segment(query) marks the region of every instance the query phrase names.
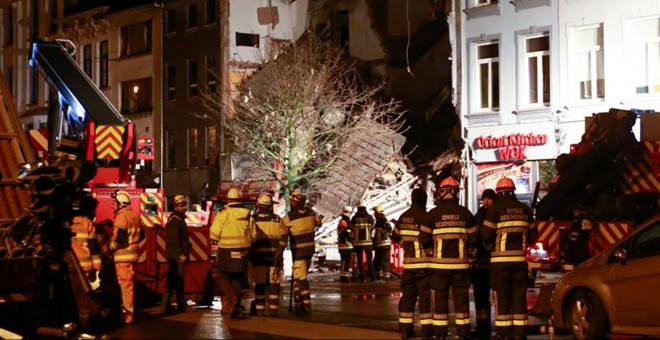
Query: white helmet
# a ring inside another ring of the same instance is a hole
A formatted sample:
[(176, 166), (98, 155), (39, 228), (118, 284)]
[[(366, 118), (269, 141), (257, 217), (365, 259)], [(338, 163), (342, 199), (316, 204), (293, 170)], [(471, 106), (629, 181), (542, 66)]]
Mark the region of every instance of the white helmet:
[(118, 190), (112, 194), (112, 198), (120, 205), (125, 206), (127, 206), (131, 204), (131, 199), (130, 194), (124, 191)]

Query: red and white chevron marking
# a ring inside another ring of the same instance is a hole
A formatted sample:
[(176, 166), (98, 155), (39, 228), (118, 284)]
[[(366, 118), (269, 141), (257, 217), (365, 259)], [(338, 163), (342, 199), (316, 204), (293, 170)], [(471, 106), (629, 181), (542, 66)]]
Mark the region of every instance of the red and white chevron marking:
[(15, 294), (10, 294), (0, 295), (0, 304), (3, 303), (7, 303), (24, 302), (28, 301), (32, 299), (32, 293), (13, 293)]
[(596, 243), (597, 250), (600, 252), (607, 250), (607, 249), (627, 235), (632, 231), (632, 223), (624, 222), (599, 222), (595, 231)]
[[(191, 244), (190, 255), (189, 262), (199, 262), (208, 261), (210, 252), (209, 232), (209, 228), (205, 227), (188, 227), (189, 236), (189, 240)], [(157, 236), (156, 255), (157, 261), (163, 263), (167, 262), (165, 249), (165, 235), (160, 232)]]
[(560, 239), (559, 234), (559, 230), (565, 228), (569, 226), (569, 222), (548, 221), (535, 221), (538, 231), (538, 237), (536, 242), (541, 242), (549, 253), (555, 252), (556, 254), (559, 250), (559, 243)]
[(628, 165), (628, 166), (623, 175), (624, 179), (622, 186), (624, 193), (660, 192), (660, 172), (657, 172), (658, 161), (656, 156), (656, 152), (660, 147), (660, 142), (644, 142), (644, 150), (643, 159), (639, 162)]

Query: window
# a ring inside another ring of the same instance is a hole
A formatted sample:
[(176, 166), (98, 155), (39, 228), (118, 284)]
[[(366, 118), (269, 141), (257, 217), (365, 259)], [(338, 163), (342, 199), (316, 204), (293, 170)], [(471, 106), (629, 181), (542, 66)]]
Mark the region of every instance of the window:
[(187, 130), (188, 144), (188, 148), (187, 152), (188, 158), (188, 164), (187, 162), (188, 167), (197, 167), (198, 155), (198, 128), (190, 128)]
[(549, 106), (550, 98), (550, 68), (549, 33), (544, 33), (522, 36), (522, 65), (520, 65), (522, 79), (520, 84), (521, 92), (519, 98), (522, 107)]
[(656, 224), (646, 228), (635, 236), (633, 241), (629, 258), (632, 259), (642, 258), (656, 256), (660, 255), (660, 247), (657, 246), (660, 244), (660, 224)]
[(656, 18), (633, 21), (631, 36), (632, 47), (630, 55), (632, 60), (630, 64), (632, 73), (634, 88), (636, 94), (660, 94), (660, 18)]
[(30, 81), (29, 102), (31, 104), (35, 104), (38, 102), (39, 96), (39, 78), (38, 73), (35, 68), (30, 68)]
[(217, 165), (217, 144), (216, 126), (206, 126), (206, 146), (204, 149), (205, 153), (206, 165), (212, 166)]
[(139, 23), (121, 27), (121, 56), (124, 57), (151, 52), (152, 46), (152, 39), (151, 35), (152, 31), (151, 21), (146, 21)]
[(571, 55), (569, 73), (569, 77), (571, 77), (571, 98), (579, 100), (589, 100), (599, 98), (604, 98), (604, 67), (603, 34), (602, 25), (597, 26), (581, 27), (574, 28), (568, 32), (571, 46)]
[(176, 66), (174, 65), (168, 65), (167, 68), (167, 99), (170, 100), (174, 100), (176, 97)]
[(56, 22), (58, 18), (57, 4), (57, 0), (51, 0), (49, 4), (49, 10), (51, 15), (50, 32), (53, 33), (57, 31), (57, 26)]
[(87, 76), (91, 79), (93, 79), (93, 76), (92, 71), (93, 73), (92, 64), (92, 44), (88, 44), (83, 46), (83, 70)]
[(206, 22), (204, 23), (208, 24), (215, 23), (217, 19), (216, 6), (216, 1), (214, 0), (207, 0), (206, 3)]
[(494, 5), (499, 3), (499, 0), (472, 0), (473, 2), (473, 7), (485, 6), (490, 5)]
[(259, 48), (260, 44), (259, 45), (260, 39), (260, 38), (258, 34), (252, 34), (242, 33), (236, 32), (236, 46), (244, 46), (255, 47)]
[(14, 41), (14, 37), (15, 21), (14, 23), (15, 15), (15, 9), (11, 6), (6, 6), (4, 12), (3, 30), (5, 34), (3, 38), (4, 42), (4, 45), (12, 45)]
[(499, 111), (499, 41), (490, 41), (483, 43), (477, 43), (475, 46), (476, 59), (475, 72), (475, 92), (473, 102), (475, 111)]
[(166, 168), (171, 169), (176, 168), (176, 134), (174, 130), (166, 130), (166, 148), (165, 158)]
[(144, 78), (142, 79), (127, 81), (121, 83), (121, 109), (122, 113), (130, 114), (148, 111), (152, 109), (152, 78)]
[(176, 11), (173, 9), (169, 9), (171, 10), (167, 10), (166, 15), (165, 22), (166, 20), (165, 29), (165, 33), (172, 33), (176, 31)]
[(206, 71), (207, 89), (210, 91), (216, 91), (217, 87), (216, 70), (216, 58), (212, 56), (207, 56), (206, 59)]
[(193, 28), (197, 27), (197, 5), (195, 4), (190, 4), (189, 6), (188, 4), (187, 15), (187, 28)]
[(108, 76), (109, 74), (109, 57), (108, 44), (108, 40), (104, 40), (99, 43), (99, 88), (107, 88), (109, 84)]
[(189, 60), (188, 63), (188, 92), (189, 96), (196, 96), (198, 93), (198, 65), (196, 60)]

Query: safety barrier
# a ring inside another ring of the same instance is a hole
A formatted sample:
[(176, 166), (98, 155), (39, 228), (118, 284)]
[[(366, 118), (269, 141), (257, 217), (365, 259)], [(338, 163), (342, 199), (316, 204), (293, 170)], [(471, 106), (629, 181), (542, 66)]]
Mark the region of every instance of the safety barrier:
[(601, 222), (596, 224), (596, 228), (592, 231), (593, 239), (593, 250), (596, 254), (604, 251), (610, 248), (613, 244), (617, 242), (627, 235), (633, 230), (631, 222)]

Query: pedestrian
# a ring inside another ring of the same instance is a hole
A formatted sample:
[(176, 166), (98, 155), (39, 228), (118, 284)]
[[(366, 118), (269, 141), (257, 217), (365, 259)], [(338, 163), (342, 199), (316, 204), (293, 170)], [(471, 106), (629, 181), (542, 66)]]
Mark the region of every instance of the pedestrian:
[[(353, 230), (353, 235), (354, 239), (353, 243), (354, 249), (356, 255), (359, 278), (360, 282), (371, 281), (375, 281), (373, 261), (373, 244), (372, 237), (374, 225), (374, 219), (368, 212), (363, 203), (357, 207), (357, 211), (351, 220), (351, 227)], [(365, 271), (364, 264), (366, 260), (367, 269)]]
[(493, 272), (494, 288), (497, 298), (497, 314), (495, 323), (497, 336), (501, 338), (509, 338), (513, 334), (517, 338), (525, 338), (525, 328), (528, 323), (528, 316), (526, 295), (527, 287), (528, 269), (526, 259), (526, 249), (528, 245), (534, 243), (538, 233), (533, 221), (531, 210), (527, 205), (517, 200), (515, 193), (515, 184), (510, 178), (504, 177), (497, 182), (496, 189), (499, 198), (487, 211), (481, 230), (484, 244), (492, 248), (490, 265)]
[(174, 311), (170, 305), (170, 297), (174, 291), (177, 304), (177, 312), (186, 312), (187, 305), (184, 293), (185, 283), (185, 264), (189, 261), (191, 244), (189, 238), (187, 225), (185, 221), (188, 202), (185, 196), (177, 194), (174, 198), (174, 210), (168, 219), (165, 228), (165, 250), (168, 267), (166, 282), (166, 289), (162, 298), (162, 313), (168, 313)]
[(113, 202), (113, 209), (115, 213), (115, 218), (113, 226), (113, 238), (110, 244), (110, 250), (113, 254), (118, 281), (121, 288), (122, 302), (122, 318), (125, 324), (132, 324), (134, 320), (134, 265), (137, 261), (139, 243), (144, 236), (140, 218), (138, 214), (131, 210), (131, 198), (128, 192), (118, 190), (112, 194)]
[[(479, 233), (479, 240), (476, 244), (476, 251), (470, 277), (473, 288), (474, 301), (476, 312), (476, 326), (475, 337), (479, 339), (486, 339), (490, 337), (491, 333), (491, 311), (490, 290), (491, 286), (490, 273), (490, 250), (485, 247)], [(485, 218), (487, 210), (495, 202), (497, 195), (495, 191), (491, 189), (485, 189), (481, 196), (481, 206), (477, 211), (475, 215), (476, 224), (480, 229)]]
[(293, 288), (295, 305), (294, 308), (294, 313), (299, 316), (311, 314), (311, 303), (310, 290), (308, 278), (308, 273), (315, 250), (315, 243), (314, 241), (316, 229), (321, 223), (321, 219), (311, 208), (306, 205), (306, 198), (302, 193), (300, 189), (295, 189), (291, 194), (290, 199), (291, 209), (284, 218), (284, 223), (287, 230), (287, 235), (292, 253), (293, 263), (292, 273), (293, 275)]
[(269, 193), (262, 193), (258, 197), (255, 211), (251, 218), (252, 242), (250, 258), (252, 266), (253, 278), (255, 282), (254, 295), (254, 316), (275, 316), (279, 308), (279, 300), (283, 261), (283, 251), (286, 245), (286, 230), (282, 219), (273, 211), (272, 198)]
[(429, 260), (427, 256), (433, 245), (431, 230), (427, 225), (428, 216), (426, 211), (427, 195), (423, 189), (417, 188), (411, 192), (411, 207), (401, 214), (395, 225), (391, 238), (403, 249), (403, 269), (400, 284), (402, 294), (399, 303), (399, 330), (403, 339), (416, 338), (413, 325), (415, 306), (419, 300), (419, 317), (423, 338), (433, 338), (431, 303), (431, 291), (429, 269)]
[(244, 207), (241, 201), (241, 192), (237, 187), (231, 187), (227, 193), (227, 203), (214, 219), (210, 229), (210, 237), (213, 242), (217, 242), (217, 259), (220, 285), (225, 295), (226, 302), (223, 303), (222, 314), (229, 314), (231, 319), (245, 319), (250, 317), (241, 305), (241, 296), (242, 284), (248, 269), (249, 253), (252, 241), (252, 233), (250, 229), (250, 209)]
[(447, 337), (448, 330), (449, 300), (449, 291), (451, 287), (453, 295), (456, 328), (459, 338), (468, 338), (470, 331), (469, 288), (469, 250), (474, 248), (478, 238), (478, 228), (473, 215), (469, 210), (459, 204), (457, 195), (459, 190), (459, 183), (452, 177), (447, 177), (441, 181), (436, 192), (438, 199), (436, 207), (429, 212), (427, 225), (432, 229), (433, 237), (433, 253), (431, 261), (432, 279), (432, 287), (435, 291), (433, 324), (434, 336), (438, 339), (443, 339)]
[(101, 268), (101, 253), (93, 222), (95, 212), (98, 202), (94, 199), (86, 200), (82, 200), (80, 210), (84, 214), (74, 217), (70, 226), (71, 231), (74, 235), (71, 243), (71, 247), (80, 265), (81, 269), (88, 278), (90, 282), (96, 282), (98, 273)]
[(352, 230), (350, 227), (350, 222), (352, 207), (350, 206), (345, 206), (342, 211), (337, 229), (338, 249), (340, 256), (340, 282), (345, 283), (350, 282), (349, 267), (350, 267), (351, 257), (353, 253), (352, 234)]
[(381, 205), (377, 205), (374, 209), (374, 216), (375, 220), (374, 227), (373, 243), (374, 251), (374, 266), (376, 270), (377, 279), (381, 281), (388, 281), (390, 278), (390, 260), (391, 244), (390, 235), (392, 231), (392, 227), (384, 213), (384, 207)]

